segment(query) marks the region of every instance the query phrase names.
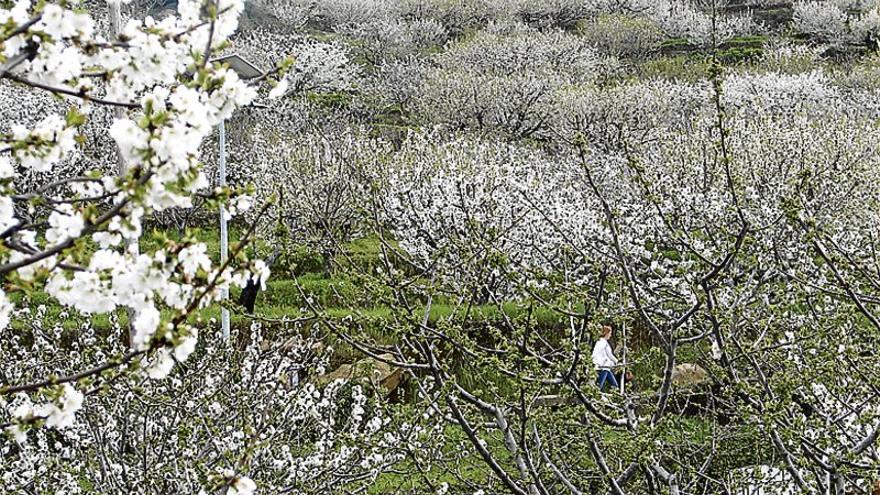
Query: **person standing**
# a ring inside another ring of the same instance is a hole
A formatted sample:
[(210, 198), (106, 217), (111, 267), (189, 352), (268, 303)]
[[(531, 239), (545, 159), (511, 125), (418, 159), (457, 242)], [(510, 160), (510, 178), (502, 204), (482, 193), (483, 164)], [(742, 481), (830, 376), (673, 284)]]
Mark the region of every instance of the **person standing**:
[(600, 391), (603, 391), (606, 383), (615, 388), (619, 388), (619, 384), (615, 375), (613, 369), (618, 363), (609, 341), (612, 335), (612, 328), (606, 325), (602, 327), (602, 335), (595, 345), (592, 354), (593, 361), (598, 373), (597, 383)]

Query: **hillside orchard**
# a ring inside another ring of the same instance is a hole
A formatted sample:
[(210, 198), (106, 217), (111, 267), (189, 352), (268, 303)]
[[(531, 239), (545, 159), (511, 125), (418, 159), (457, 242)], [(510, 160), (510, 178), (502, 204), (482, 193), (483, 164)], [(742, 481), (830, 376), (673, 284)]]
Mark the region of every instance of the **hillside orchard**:
[[(307, 0), (0, 0), (0, 494), (516, 494), (880, 494), (880, 127), (880, 2), (871, 0)], [(599, 391), (591, 351), (608, 327), (623, 386)], [(217, 228), (221, 213), (231, 222), (229, 257), (221, 257)], [(229, 185), (219, 185), (219, 124), (223, 123)], [(223, 56), (243, 56), (260, 74), (247, 76)], [(221, 307), (233, 312), (231, 337), (221, 334)]]

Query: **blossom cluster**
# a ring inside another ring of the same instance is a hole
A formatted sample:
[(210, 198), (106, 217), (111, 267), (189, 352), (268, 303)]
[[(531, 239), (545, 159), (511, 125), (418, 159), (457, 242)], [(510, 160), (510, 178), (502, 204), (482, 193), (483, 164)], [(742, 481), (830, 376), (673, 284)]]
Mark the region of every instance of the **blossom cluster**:
[(616, 60), (600, 56), (586, 43), (575, 35), (557, 31), (539, 32), (518, 24), (512, 32), (482, 33), (470, 41), (453, 47), (435, 57), (433, 66), (422, 71), (416, 95), (412, 100), (412, 111), (420, 121), (446, 125), (453, 128), (470, 128), (489, 131), (501, 130), (519, 138), (528, 137), (545, 130), (557, 93), (567, 88), (593, 84), (614, 71), (617, 65)]
[[(31, 92), (62, 98), (57, 104), (36, 98), (32, 112), (0, 133), (0, 160), (4, 184), (0, 199), (0, 215), (3, 225), (2, 273), (20, 293), (44, 292), (66, 310), (85, 315), (112, 314), (123, 307), (131, 310), (130, 352), (121, 358), (105, 355), (70, 374), (43, 383), (12, 382), (4, 385), (3, 395), (13, 390), (44, 394), (49, 401), (32, 404), (23, 396), (12, 413), (8, 429), (19, 441), (26, 438), (25, 428), (38, 423), (60, 428), (70, 425), (83, 400), (79, 380), (95, 378), (102, 370), (142, 363), (152, 378), (165, 378), (175, 363), (185, 361), (196, 348), (197, 330), (186, 321), (192, 312), (215, 301), (230, 284), (244, 285), (251, 276), (249, 264), (216, 266), (207, 255), (205, 245), (188, 240), (168, 242), (146, 253), (129, 247), (136, 243), (149, 213), (193, 205), (193, 197), (210, 185), (199, 160), (199, 146), (220, 122), (230, 117), (234, 110), (252, 103), (258, 92), (230, 69), (210, 59), (235, 30), (244, 3), (235, 0), (179, 2), (179, 14), (161, 19), (130, 19), (116, 35), (104, 34), (89, 14), (57, 4), (18, 0), (0, 11), (0, 43), (5, 61), (0, 72), (0, 89), (15, 92), (8, 84), (29, 87)], [(77, 176), (55, 168), (72, 163), (89, 164), (88, 152), (99, 154), (109, 140), (116, 149), (115, 158), (126, 166), (120, 176), (106, 166), (113, 158), (102, 157)], [(6, 292), (1, 292), (3, 334), (24, 315)], [(103, 109), (116, 107), (124, 110), (112, 119)], [(89, 132), (95, 133), (96, 148), (89, 148)], [(216, 199), (223, 201), (232, 193), (219, 191)], [(255, 266), (262, 278), (266, 269)]]
[[(580, 302), (578, 298), (609, 292), (597, 310), (609, 315), (617, 304), (637, 314), (658, 341), (705, 341), (705, 360), (715, 363), (719, 381), (756, 368), (766, 375), (762, 393), (751, 392), (748, 410), (734, 409), (730, 412), (769, 435), (785, 433), (776, 449), (795, 451), (800, 439), (822, 447), (823, 456), (858, 458), (866, 470), (875, 449), (876, 414), (863, 373), (873, 373), (880, 364), (857, 348), (876, 329), (864, 304), (876, 291), (871, 282), (878, 247), (876, 234), (880, 144), (873, 130), (878, 108), (865, 104), (873, 93), (839, 87), (821, 70), (795, 74), (737, 72), (712, 83), (641, 81), (601, 91), (572, 92), (554, 128), (569, 146), (540, 147), (470, 134), (444, 134), (440, 131), (411, 134), (395, 157), (384, 207), (397, 239), (423, 273), (440, 281), (444, 291), (477, 303), (528, 300)], [(821, 486), (827, 467), (807, 462), (802, 466), (787, 465), (785, 472), (807, 486)], [(863, 378), (840, 379), (823, 362), (833, 361)], [(758, 354), (761, 359), (741, 369), (728, 356)], [(761, 343), (746, 351), (732, 347), (754, 339)], [(783, 396), (784, 416), (769, 414)], [(837, 473), (852, 482), (858, 477)], [(843, 411), (843, 403), (859, 405)]]
[(880, 4), (874, 0), (862, 1), (838, 0), (826, 1), (800, 0), (793, 3), (793, 26), (796, 31), (825, 41), (837, 43), (866, 43), (876, 39), (880, 31)]
[[(82, 493), (82, 480), (103, 493), (166, 493), (170, 489), (194, 493), (209, 493), (218, 489), (241, 494), (288, 492), (303, 494), (325, 493), (329, 489), (369, 486), (379, 474), (400, 460), (407, 450), (426, 454), (436, 447), (428, 444), (433, 426), (401, 422), (390, 416), (384, 398), (366, 384), (338, 380), (319, 387), (316, 383), (329, 369), (331, 351), (317, 337), (303, 338), (296, 334), (302, 329), (290, 323), (282, 339), (274, 329), (271, 337), (256, 323), (247, 334), (249, 343), (239, 350), (224, 344), (216, 332), (212, 332), (181, 370), (162, 380), (138, 381), (135, 387), (120, 381), (109, 385), (103, 393), (88, 397), (88, 407), (82, 407), (83, 395), (68, 384), (46, 392), (56, 402), (33, 404), (24, 397), (14, 397), (5, 407), (17, 419), (45, 415), (47, 428), (15, 427), (21, 441), (0, 443), (4, 463), (0, 470), (4, 490), (14, 492), (25, 486), (33, 489)], [(68, 352), (71, 369), (87, 363), (93, 345), (75, 345), (69, 352), (52, 345), (52, 341), (65, 331), (59, 326), (42, 327), (45, 307), (32, 315), (34, 343), (29, 349), (30, 362), (56, 360), (63, 353)], [(84, 340), (102, 338), (91, 329), (82, 328)], [(3, 350), (3, 359), (17, 357)], [(123, 333), (125, 329), (115, 326), (113, 333)]]

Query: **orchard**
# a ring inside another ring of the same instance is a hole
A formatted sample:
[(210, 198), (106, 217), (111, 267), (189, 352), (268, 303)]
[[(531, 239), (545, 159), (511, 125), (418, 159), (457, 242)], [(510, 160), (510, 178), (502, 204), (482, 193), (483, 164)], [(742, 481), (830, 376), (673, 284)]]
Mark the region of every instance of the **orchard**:
[(453, 495), (710, 494), (880, 494), (880, 130), (880, 1), (861, 0), (0, 0), (0, 494), (428, 494)]

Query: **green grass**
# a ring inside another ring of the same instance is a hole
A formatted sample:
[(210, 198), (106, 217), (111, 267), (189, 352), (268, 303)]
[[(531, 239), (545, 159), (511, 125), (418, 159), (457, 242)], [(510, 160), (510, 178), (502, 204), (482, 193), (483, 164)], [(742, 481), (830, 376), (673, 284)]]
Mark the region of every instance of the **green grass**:
[(664, 40), (661, 44), (661, 49), (669, 51), (684, 50), (689, 50), (694, 48), (690, 41), (685, 38), (669, 38), (671, 39)]
[[(432, 493), (431, 487), (424, 477), (412, 474), (420, 472), (409, 458), (403, 462), (400, 472), (389, 472), (381, 474), (365, 493), (376, 495), (390, 493)], [(477, 460), (477, 455), (474, 451), (471, 457), (460, 464), (454, 466), (455, 473), (467, 480), (478, 485), (485, 486), (489, 483), (490, 471), (488, 467)], [(444, 456), (451, 457), (462, 454), (462, 445), (471, 446), (465, 434), (458, 428), (449, 425), (443, 432), (443, 446)], [(438, 462), (430, 466), (425, 474), (433, 485), (435, 490), (438, 485), (444, 482), (455, 488), (458, 484), (456, 476)], [(495, 453), (502, 453), (501, 460), (509, 462), (504, 455), (503, 443), (493, 435), (485, 438), (489, 448)]]
[[(390, 290), (370, 281), (364, 273), (374, 273), (380, 258), (380, 242), (375, 238), (364, 238), (346, 244), (337, 264), (340, 269), (328, 275), (324, 273), (320, 257), (303, 247), (290, 250), (275, 266), (266, 290), (259, 293), (255, 314), (272, 336), (273, 330), (310, 333), (317, 330), (334, 350), (331, 366), (352, 362), (362, 356), (323, 326), (316, 330), (309, 321), (300, 327), (291, 327), (289, 321), (312, 315), (310, 304), (317, 306), (330, 323), (352, 325), (351, 330), (379, 346), (395, 344), (400, 331), (406, 331), (410, 321), (420, 321), (427, 303), (415, 296), (412, 316), (393, 303)], [(507, 319), (516, 321), (520, 327), (527, 316), (531, 326), (546, 329), (547, 336), (564, 336), (568, 321), (566, 316), (540, 305), (534, 307), (514, 302), (465, 306), (437, 295), (428, 313), (428, 321), (443, 328), (444, 322), (455, 322), (455, 327), (475, 338), (503, 329)], [(453, 470), (440, 461), (429, 466), (424, 471), (429, 481), (406, 471), (419, 472), (409, 459), (404, 461), (402, 471), (382, 474), (365, 493), (372, 494), (397, 493), (427, 493), (445, 481), (455, 494), (459, 476), (478, 486), (486, 486), (494, 477), (473, 451), (469, 441), (460, 429), (449, 426), (439, 440), (448, 456), (461, 455), (464, 459)], [(84, 326), (91, 326), (100, 332), (127, 325), (127, 315), (123, 309), (111, 315), (79, 315), (59, 307), (47, 293), (37, 291), (26, 295), (14, 291), (9, 297), (32, 308), (44, 305), (43, 327), (60, 325), (71, 334)], [(711, 418), (670, 417), (658, 429), (654, 440), (687, 453), (707, 444), (715, 433)], [(503, 396), (518, 391), (516, 382), (484, 362), (456, 361), (451, 367), (457, 381), (470, 389)], [(760, 435), (745, 428), (743, 434), (725, 440), (718, 450), (719, 465), (732, 468), (766, 458), (769, 454), (762, 448)], [(633, 369), (646, 391), (656, 385), (653, 375), (661, 368), (662, 356), (650, 350), (641, 354), (633, 353), (630, 357), (642, 359)], [(613, 446), (613, 451), (635, 452), (638, 447), (630, 433), (614, 430), (601, 430), (602, 443)], [(190, 315), (189, 322), (202, 328), (219, 325), (221, 307), (214, 305)], [(502, 464), (514, 471), (501, 439), (491, 432), (483, 437)], [(196, 229), (190, 233), (208, 245), (209, 253), (216, 258), (219, 252), (219, 238), (215, 231)], [(557, 410), (547, 408), (539, 413), (548, 425), (565, 423), (559, 419), (577, 409), (564, 407)], [(158, 248), (164, 235), (175, 239), (176, 233), (150, 232), (142, 241), (143, 250)], [(587, 472), (596, 472), (588, 452), (571, 451), (572, 460)], [(254, 318), (234, 310), (230, 321), (235, 329), (247, 330)], [(26, 336), (29, 322), (16, 319), (11, 326)], [(264, 241), (257, 241), (257, 255), (265, 255), (272, 250)], [(233, 227), (230, 238), (233, 243), (241, 237), (241, 231)], [(408, 404), (395, 406), (405, 412)], [(237, 292), (233, 291), (231, 301), (237, 300)], [(584, 308), (574, 307), (571, 311), (580, 312)], [(162, 315), (169, 317), (171, 311), (165, 310)], [(449, 359), (460, 359), (450, 354)]]
[(751, 47), (760, 47), (770, 40), (768, 37), (763, 35), (747, 35), (745, 36), (739, 36), (731, 38), (720, 45), (722, 49), (737, 47), (742, 47), (746, 46)]
[(649, 60), (644, 63), (639, 67), (640, 73), (640, 77), (646, 79), (657, 78), (672, 79), (693, 82), (705, 79), (709, 76), (711, 64), (708, 58), (703, 56), (698, 57), (687, 55), (676, 55), (672, 56), (665, 56)]
[[(451, 493), (459, 493), (458, 489), (467, 488), (457, 481), (459, 477), (479, 486), (487, 486), (493, 477), (489, 468), (480, 461), (469, 440), (461, 430), (450, 425), (443, 431), (442, 448), (445, 456), (469, 455), (462, 463), (454, 467), (454, 474), (441, 463), (432, 464), (425, 472), (430, 484), (421, 476), (414, 474), (419, 472), (409, 458), (400, 465), (400, 472), (384, 473), (379, 476), (366, 493), (377, 495), (388, 493), (432, 493), (430, 485), (449, 484)], [(699, 455), (701, 445), (707, 445), (724, 433), (718, 431), (719, 426), (709, 419), (696, 417), (670, 417), (653, 434), (653, 441), (661, 445), (666, 452), (678, 452), (682, 455)], [(761, 434), (753, 428), (742, 428), (743, 433), (732, 436), (723, 435), (724, 441), (718, 444), (713, 455), (716, 460), (710, 473), (720, 478), (736, 467), (773, 461), (772, 449)], [(636, 456), (645, 448), (638, 439), (628, 432), (603, 428), (599, 436), (607, 452), (624, 452), (628, 461)], [(556, 453), (564, 456), (570, 466), (577, 466), (579, 472), (590, 478), (598, 472), (598, 467), (590, 454), (582, 450), (583, 444), (575, 443), (566, 451)], [(482, 433), (481, 437), (500, 464), (510, 472), (516, 471), (499, 435)], [(544, 424), (561, 424), (560, 418), (551, 419), (557, 413), (548, 413)], [(600, 486), (599, 477), (595, 477), (596, 489)]]
[[(256, 308), (256, 315), (262, 318), (276, 320), (299, 318), (312, 313), (309, 309), (312, 304), (323, 309), (326, 315), (339, 320), (350, 317), (356, 317), (367, 326), (380, 329), (390, 324), (394, 316), (393, 307), (377, 302), (390, 294), (379, 295), (365, 292), (355, 280), (341, 276), (326, 279), (317, 274), (309, 274), (293, 279), (269, 280), (267, 290), (259, 292)], [(513, 303), (479, 305), (470, 307), (445, 303), (436, 303), (431, 306), (428, 321), (453, 320), (462, 321), (466, 319), (473, 324), (500, 322), (506, 317), (513, 319), (524, 316), (528, 309), (519, 304)], [(20, 293), (12, 293), (10, 297), (18, 304), (26, 303), (33, 308), (42, 305), (47, 306), (43, 326), (50, 326), (60, 322), (65, 329), (76, 329), (85, 322), (89, 322), (101, 331), (111, 328), (111, 318), (107, 315), (70, 315), (69, 311), (53, 303), (54, 299), (44, 292), (34, 291), (26, 297)], [(532, 321), (538, 326), (551, 326), (564, 324), (566, 319), (551, 310), (541, 307), (532, 310)], [(190, 317), (190, 323), (205, 322), (219, 318), (221, 308), (215, 305), (198, 311)], [(240, 329), (250, 325), (251, 317), (233, 311), (232, 324)], [(121, 325), (127, 325), (127, 316), (123, 310), (115, 312)], [(17, 319), (13, 324), (13, 328), (23, 329), (27, 323)], [(237, 290), (231, 293), (231, 301), (237, 300)], [(162, 312), (167, 318), (172, 311), (166, 310)], [(312, 303), (307, 302), (306, 298), (312, 298)]]

